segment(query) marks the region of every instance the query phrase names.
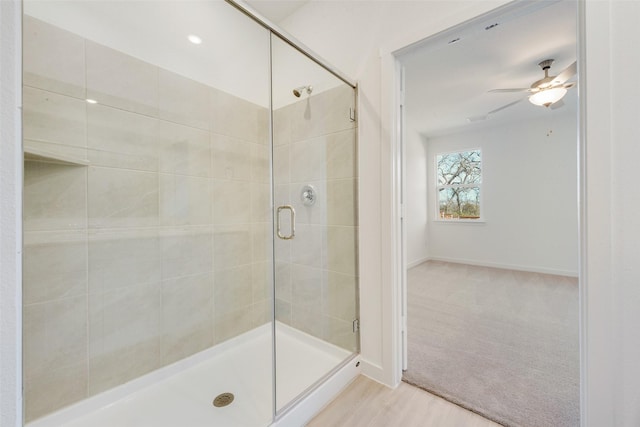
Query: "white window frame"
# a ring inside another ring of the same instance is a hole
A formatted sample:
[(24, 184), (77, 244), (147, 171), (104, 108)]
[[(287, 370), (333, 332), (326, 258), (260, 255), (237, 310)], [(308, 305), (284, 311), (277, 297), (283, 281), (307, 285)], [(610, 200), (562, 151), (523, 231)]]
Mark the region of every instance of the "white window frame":
[[(435, 203), (434, 218), (434, 222), (447, 223), (485, 223), (484, 212), (484, 199), (483, 187), (484, 157), (483, 151), (481, 147), (475, 147), (477, 148), (457, 149), (446, 151), (436, 153), (433, 158), (433, 173), (435, 193), (433, 199)], [(468, 184), (452, 184), (440, 185), (438, 178), (438, 157), (445, 155), (459, 153), (470, 152), (472, 151), (478, 151), (480, 154), (480, 183)], [(461, 218), (441, 218), (440, 213), (440, 202), (439, 197), (440, 189), (445, 189), (447, 188), (479, 188), (480, 210), (479, 218), (475, 219)]]

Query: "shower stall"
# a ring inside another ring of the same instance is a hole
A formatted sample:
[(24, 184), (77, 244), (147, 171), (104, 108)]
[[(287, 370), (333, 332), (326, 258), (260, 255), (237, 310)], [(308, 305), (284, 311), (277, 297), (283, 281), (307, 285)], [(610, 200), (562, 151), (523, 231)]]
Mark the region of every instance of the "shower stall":
[(356, 366), (358, 356), (357, 141), (355, 117), (355, 85), (242, 5), (218, 1), (24, 1), (23, 42), (24, 236), (23, 331), (25, 421), (28, 426), (267, 426), (286, 419), (345, 368)]

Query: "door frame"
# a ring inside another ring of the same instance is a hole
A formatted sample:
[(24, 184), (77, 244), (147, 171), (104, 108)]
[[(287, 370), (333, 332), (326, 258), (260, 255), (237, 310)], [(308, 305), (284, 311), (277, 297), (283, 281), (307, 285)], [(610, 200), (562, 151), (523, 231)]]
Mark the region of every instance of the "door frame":
[[(498, 7), (487, 10), (487, 4), (479, 4), (468, 9), (468, 19), (452, 24), (443, 23), (441, 30), (418, 36), (381, 48), (382, 88), (382, 136), (387, 139), (387, 153), (383, 153), (382, 164), (383, 184), (380, 197), (391, 202), (386, 225), (383, 221), (382, 235), (388, 239), (386, 243), (383, 238), (383, 292), (387, 298), (383, 308), (383, 317), (388, 320), (383, 328), (383, 342), (389, 343), (390, 348), (387, 354), (389, 363), (384, 366), (391, 370), (386, 376), (393, 388), (402, 381), (402, 372), (406, 367), (406, 309), (407, 291), (406, 268), (406, 233), (403, 226), (404, 211), (403, 200), (405, 180), (405, 153), (403, 105), (404, 95), (403, 68), (398, 57), (414, 45), (452, 30), (466, 26), (471, 22), (504, 13), (522, 4), (519, 0), (501, 2)], [(587, 261), (587, 228), (586, 179), (587, 175), (586, 142), (586, 48), (585, 10), (587, 0), (577, 0), (577, 61), (581, 83), (578, 88), (578, 140), (577, 144), (578, 158), (578, 204), (577, 209), (579, 229), (578, 267), (579, 283), (580, 402), (580, 427), (588, 426), (587, 395)]]

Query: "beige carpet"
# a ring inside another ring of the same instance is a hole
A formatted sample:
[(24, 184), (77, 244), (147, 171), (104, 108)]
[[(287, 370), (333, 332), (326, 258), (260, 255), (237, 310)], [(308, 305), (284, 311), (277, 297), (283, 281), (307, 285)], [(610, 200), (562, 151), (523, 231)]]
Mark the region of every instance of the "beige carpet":
[(404, 375), (404, 380), (504, 425), (516, 427), (571, 427), (579, 425), (579, 395), (578, 292), (577, 279), (550, 275), (430, 261), (408, 270), (408, 369)]

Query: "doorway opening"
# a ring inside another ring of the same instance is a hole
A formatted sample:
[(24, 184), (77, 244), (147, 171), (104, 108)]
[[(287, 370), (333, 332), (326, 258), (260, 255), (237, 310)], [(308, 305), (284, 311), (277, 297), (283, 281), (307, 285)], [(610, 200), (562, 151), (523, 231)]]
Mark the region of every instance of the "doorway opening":
[[(396, 200), (400, 206), (396, 231), (403, 237), (398, 249), (400, 270), (396, 276), (402, 284), (400, 299), (403, 379), (506, 425), (580, 425), (579, 279), (579, 166), (577, 42), (577, 3), (562, 1), (539, 4), (514, 3), (395, 52), (399, 79), (398, 127), (401, 143), (396, 153), (399, 167)], [(561, 100), (538, 101), (552, 90), (563, 92)]]

